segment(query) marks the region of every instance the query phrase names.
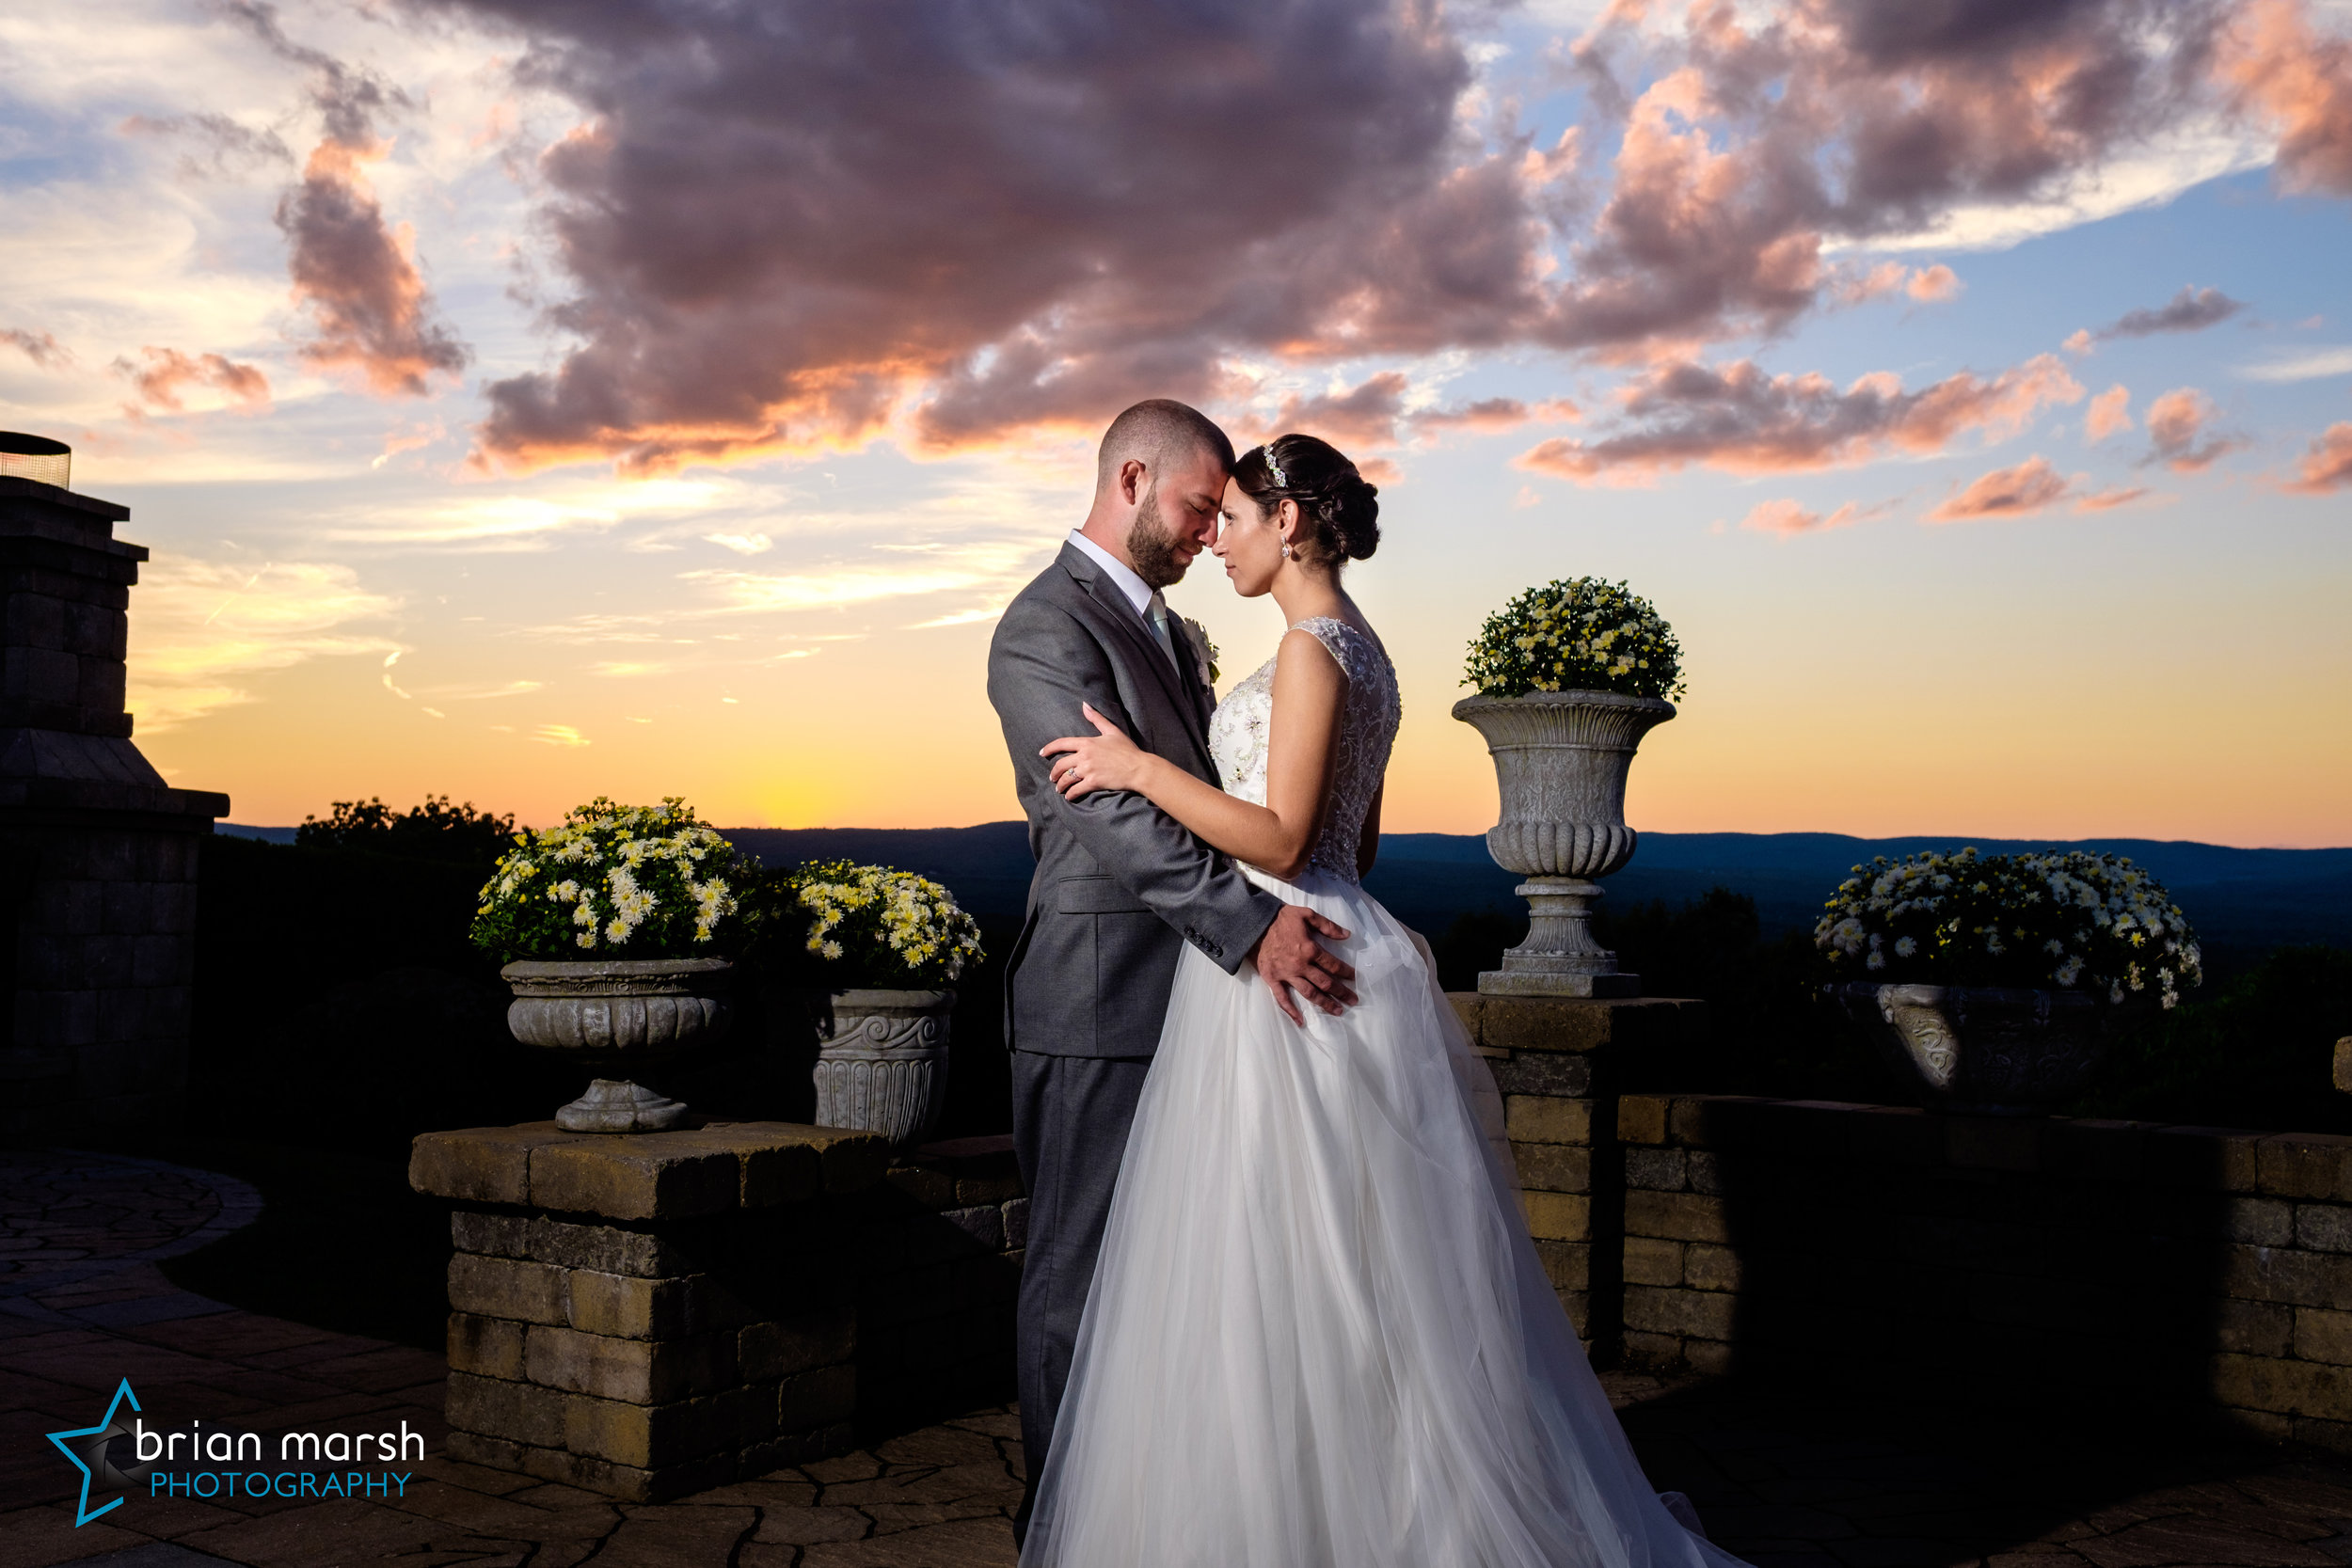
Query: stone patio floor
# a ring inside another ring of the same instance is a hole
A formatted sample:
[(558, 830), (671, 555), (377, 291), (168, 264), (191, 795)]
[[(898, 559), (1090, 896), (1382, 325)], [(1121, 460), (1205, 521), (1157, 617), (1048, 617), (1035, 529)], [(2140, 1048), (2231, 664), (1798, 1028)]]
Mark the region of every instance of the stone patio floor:
[[(260, 1205), (250, 1189), (220, 1176), (114, 1156), (0, 1152), (0, 1568), (69, 1562), (158, 1568), (216, 1563), (315, 1568), (347, 1564), (741, 1565), (745, 1568), (978, 1568), (1015, 1561), (1007, 1516), (1018, 1499), (1022, 1458), (1014, 1412), (993, 1408), (878, 1443), (872, 1449), (659, 1505), (633, 1505), (440, 1457), (442, 1362), (437, 1354), (235, 1309), (171, 1286), (155, 1265), (250, 1221)], [(1762, 1568), (2321, 1568), (2352, 1561), (2352, 1468), (2332, 1458), (2120, 1425), (2052, 1409), (1972, 1414), (1843, 1400), (1828, 1390), (1605, 1377), (1656, 1484), (1689, 1491), (1717, 1542)], [(262, 1429), (408, 1424), (427, 1435), (428, 1452), (400, 1497), (350, 1500), (153, 1498), (137, 1492), (103, 1518), (73, 1526), (80, 1477), (42, 1434), (94, 1421), (126, 1376), (156, 1425), (216, 1419)]]

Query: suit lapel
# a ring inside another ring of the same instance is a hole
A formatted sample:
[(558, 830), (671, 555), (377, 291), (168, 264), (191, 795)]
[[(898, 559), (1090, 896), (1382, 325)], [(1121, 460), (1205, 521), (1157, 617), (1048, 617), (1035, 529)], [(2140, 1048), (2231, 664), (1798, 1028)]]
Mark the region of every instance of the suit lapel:
[(1202, 756), (1206, 756), (1205, 717), (1200, 710), (1197, 679), (1180, 673), (1143, 619), (1115, 584), (1105, 584), (1093, 562), (1073, 546), (1065, 544), (1059, 562), (1104, 610), (1107, 618), (1122, 628), (1135, 659), (1148, 666), (1185, 724), (1187, 734)]

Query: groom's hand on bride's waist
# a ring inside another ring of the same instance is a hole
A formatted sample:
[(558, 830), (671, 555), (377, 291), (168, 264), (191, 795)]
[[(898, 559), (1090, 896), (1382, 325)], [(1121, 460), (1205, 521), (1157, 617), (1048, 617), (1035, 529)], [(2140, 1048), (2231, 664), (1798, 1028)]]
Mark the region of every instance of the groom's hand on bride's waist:
[(1351, 985), (1354, 969), (1323, 947), (1317, 934), (1341, 942), (1351, 934), (1331, 921), (1300, 905), (1286, 905), (1248, 956), (1282, 1011), (1295, 1023), (1304, 1023), (1293, 990), (1325, 1012), (1335, 1016), (1358, 1000)]

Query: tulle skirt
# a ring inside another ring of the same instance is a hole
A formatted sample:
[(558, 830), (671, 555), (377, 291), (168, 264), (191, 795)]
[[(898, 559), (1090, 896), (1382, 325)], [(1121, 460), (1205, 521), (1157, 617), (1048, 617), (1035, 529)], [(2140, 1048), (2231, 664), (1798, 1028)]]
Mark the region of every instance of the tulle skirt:
[(1522, 1221), (1492, 1080), (1436, 983), (1423, 944), (1359, 887), (1315, 871), (1293, 884), (1251, 872), (1262, 887), (1327, 916), (1353, 934), (1335, 949), (1356, 968), (1359, 1004), (1336, 1019), (1310, 1010), (1303, 1028), (1283, 1018), (1250, 968), (1230, 976), (1188, 946), (1180, 963), (1159, 1051), (1142, 1092), (1021, 1564), (1035, 1568), (1722, 1568), (1738, 1561), (1678, 1525), (1648, 1484), (1541, 1268)]

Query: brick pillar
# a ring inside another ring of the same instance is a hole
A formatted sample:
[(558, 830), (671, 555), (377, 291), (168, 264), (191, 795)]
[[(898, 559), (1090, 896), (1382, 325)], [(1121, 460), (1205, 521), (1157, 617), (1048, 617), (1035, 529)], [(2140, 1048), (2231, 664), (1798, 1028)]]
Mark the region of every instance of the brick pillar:
[(1590, 1354), (1605, 1362), (1618, 1355), (1623, 1327), (1622, 1233), (1623, 1162), (1616, 1137), (1618, 1094), (1629, 1075), (1638, 1081), (1657, 1059), (1684, 1057), (1704, 1043), (1708, 1023), (1706, 1004), (1692, 1000), (1502, 997), (1453, 992), (1449, 995), (1504, 1096), (1507, 1131), (1517, 1163), (1530, 1230), (1555, 1290)]
[(865, 1202), (882, 1182), (890, 1149), (880, 1135), (771, 1122), (714, 1123), (700, 1130), (623, 1135), (568, 1133), (550, 1122), (421, 1134), (414, 1142), (408, 1180), (417, 1191), (453, 1201), (447, 1414), (451, 1457), (640, 1501), (663, 1499), (850, 1449), (858, 1396), (858, 1268)]
[(11, 993), (0, 1020), (0, 1135), (70, 1138), (89, 1128), (168, 1122), (184, 1098), (199, 839), (230, 806), (224, 795), (170, 788), (131, 742), (132, 718), (124, 708), (128, 595), (147, 549), (112, 537), (127, 508), (29, 480), (0, 476), (0, 958)]

